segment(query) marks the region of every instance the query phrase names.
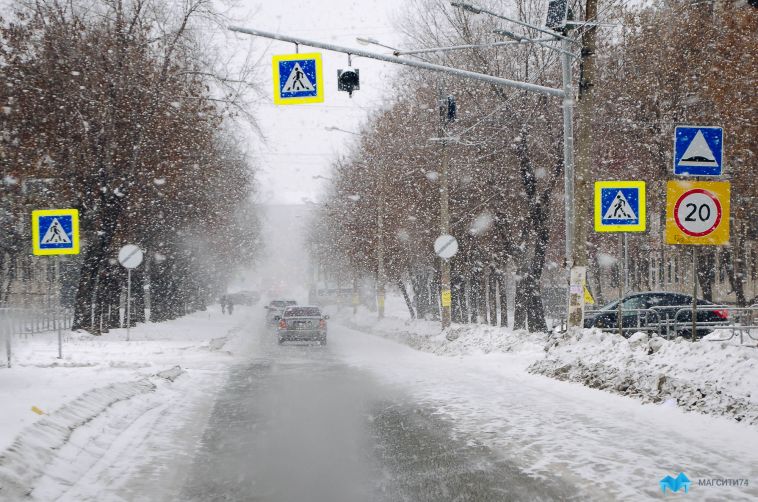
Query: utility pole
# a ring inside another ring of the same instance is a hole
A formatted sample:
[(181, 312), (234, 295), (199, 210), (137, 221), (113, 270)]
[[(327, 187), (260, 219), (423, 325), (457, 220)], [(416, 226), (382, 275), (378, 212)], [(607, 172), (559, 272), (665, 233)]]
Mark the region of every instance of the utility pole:
[[(590, 214), (590, 198), (592, 194), (591, 181), (591, 162), (592, 140), (591, 120), (594, 106), (593, 100), (596, 69), (595, 56), (597, 46), (596, 25), (584, 24), (585, 30), (582, 35), (581, 61), (577, 110), (579, 118), (576, 137), (577, 151), (574, 178), (574, 211), (575, 215), (572, 250), (570, 303), (568, 328), (579, 328), (583, 327), (583, 308), (580, 313), (573, 307), (579, 302), (583, 305), (583, 290), (588, 262), (586, 245)], [(586, 0), (585, 23), (596, 21), (597, 15), (597, 0)], [(581, 290), (579, 292), (575, 281), (580, 281)], [(575, 296), (581, 297), (577, 302)]]
[[(440, 177), (440, 235), (445, 235), (449, 234), (450, 221), (449, 204), (449, 185), (448, 180), (449, 150), (447, 146), (447, 131), (446, 124), (451, 119), (449, 107), (449, 98), (445, 98), (440, 91), (439, 96), (440, 122), (439, 131), (441, 140), (442, 152), (442, 163)], [(451, 323), (451, 284), (450, 261), (441, 257), (441, 322), (443, 330), (449, 327)]]

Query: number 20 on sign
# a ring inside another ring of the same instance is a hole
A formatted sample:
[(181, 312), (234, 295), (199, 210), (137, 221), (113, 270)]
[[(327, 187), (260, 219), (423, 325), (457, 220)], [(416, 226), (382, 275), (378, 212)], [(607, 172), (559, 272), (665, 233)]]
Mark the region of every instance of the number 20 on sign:
[(723, 245), (729, 242), (730, 182), (703, 182), (669, 181), (667, 185), (666, 236), (666, 244), (709, 245)]

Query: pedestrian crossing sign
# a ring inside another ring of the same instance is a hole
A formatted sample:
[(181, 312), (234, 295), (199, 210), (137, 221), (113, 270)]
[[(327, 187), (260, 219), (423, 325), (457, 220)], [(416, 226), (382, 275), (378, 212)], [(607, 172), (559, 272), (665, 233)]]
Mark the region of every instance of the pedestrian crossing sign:
[(32, 215), (32, 246), (34, 255), (48, 255), (79, 254), (80, 249), (79, 242), (79, 226), (78, 209), (54, 209), (52, 210), (33, 210)]
[(290, 104), (318, 103), (324, 101), (322, 61), (321, 53), (309, 53), (305, 54), (297, 54), (277, 55), (273, 56), (273, 68), (274, 102), (279, 105)]
[(597, 181), (595, 185), (595, 232), (644, 232), (646, 228), (646, 212), (645, 181)]

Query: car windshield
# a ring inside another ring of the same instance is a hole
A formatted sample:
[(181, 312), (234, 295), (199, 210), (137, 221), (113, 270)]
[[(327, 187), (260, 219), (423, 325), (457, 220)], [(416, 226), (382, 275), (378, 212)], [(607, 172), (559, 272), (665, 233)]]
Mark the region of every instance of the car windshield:
[(321, 315), (320, 309), (317, 307), (296, 307), (286, 309), (284, 313), (284, 317), (320, 317)]
[[(758, 308), (748, 309), (758, 292), (758, 0), (320, 0), (0, 0), (0, 501), (311, 502), (646, 500), (758, 500), (758, 332)], [(699, 310), (672, 295), (706, 297), (720, 305)], [(705, 486), (699, 481), (738, 481), (749, 476), (750, 486)]]

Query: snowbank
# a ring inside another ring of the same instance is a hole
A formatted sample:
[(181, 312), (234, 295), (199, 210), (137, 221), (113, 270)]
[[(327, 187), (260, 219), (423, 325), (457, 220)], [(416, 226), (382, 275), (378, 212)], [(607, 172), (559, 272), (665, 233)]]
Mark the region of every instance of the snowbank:
[(34, 481), (42, 474), (45, 468), (55, 457), (58, 451), (69, 439), (74, 431), (91, 421), (117, 402), (127, 400), (138, 395), (154, 391), (157, 386), (147, 378), (131, 382), (116, 383), (89, 391), (33, 424), (21, 433), (11, 446), (4, 453), (0, 454), (0, 496), (8, 500), (20, 499), (31, 493)]
[(519, 353), (526, 356), (541, 357), (548, 336), (544, 334), (531, 334), (521, 330), (515, 330), (489, 325), (454, 325), (443, 333), (439, 321), (415, 320), (406, 320), (393, 316), (378, 320), (376, 314), (361, 308), (356, 315), (348, 315), (344, 312), (335, 314), (337, 321), (348, 327), (388, 338), (408, 345), (415, 349), (440, 355), (456, 355), (502, 353)]
[[(223, 315), (215, 309), (160, 324), (143, 324), (131, 330), (131, 341), (126, 341), (126, 331), (120, 328), (98, 338), (82, 333), (65, 333), (62, 359), (58, 359), (57, 336), (53, 333), (14, 337), (13, 367), (0, 367), (0, 401), (3, 407), (0, 417), (0, 500), (13, 500), (29, 497), (44, 500), (57, 498), (59, 488), (76, 480), (107, 451), (109, 445), (136, 420), (163, 403), (169, 395), (177, 399), (186, 393), (185, 386), (203, 380), (218, 380), (232, 361), (231, 354), (248, 352), (249, 337), (242, 336), (249, 327), (251, 311), (241, 308), (235, 316)], [(35, 492), (40, 476), (55, 478), (57, 483), (46, 483), (56, 488), (41, 496)], [(61, 459), (59, 455), (68, 450), (72, 458)]]
[(506, 353), (517, 354), (526, 361), (528, 372), (636, 398), (646, 403), (657, 403), (686, 410), (727, 417), (753, 425), (758, 425), (758, 393), (752, 388), (758, 379), (758, 350), (732, 341), (708, 341), (723, 337), (723, 333), (716, 332), (703, 341), (695, 343), (680, 338), (669, 341), (659, 337), (649, 338), (645, 333), (638, 333), (627, 339), (615, 333), (607, 333), (594, 329), (583, 330), (577, 335), (532, 333), (485, 325), (455, 325), (443, 334), (438, 321), (404, 320), (392, 316), (378, 321), (376, 314), (360, 310), (357, 315), (337, 314), (339, 322), (349, 327), (398, 341), (418, 350), (440, 355), (457, 356), (487, 353)]
[[(725, 416), (754, 425), (758, 425), (758, 397), (753, 386), (758, 379), (758, 352), (755, 348), (739, 345), (736, 341), (718, 342), (705, 340), (696, 343), (680, 338), (669, 340), (656, 336), (649, 338), (645, 333), (637, 333), (627, 339), (615, 333), (608, 333), (594, 330), (584, 330), (574, 336), (563, 334), (554, 335), (545, 346), (546, 357), (534, 363), (528, 368), (529, 372), (563, 380), (578, 382), (587, 386), (637, 398), (645, 402), (662, 403), (668, 406), (677, 406), (684, 410)], [(721, 334), (715, 333), (708, 338), (721, 338)]]

